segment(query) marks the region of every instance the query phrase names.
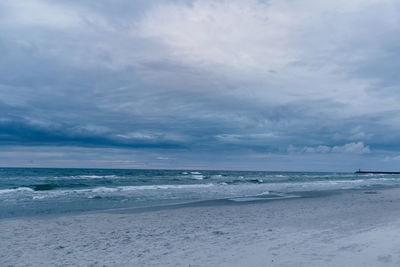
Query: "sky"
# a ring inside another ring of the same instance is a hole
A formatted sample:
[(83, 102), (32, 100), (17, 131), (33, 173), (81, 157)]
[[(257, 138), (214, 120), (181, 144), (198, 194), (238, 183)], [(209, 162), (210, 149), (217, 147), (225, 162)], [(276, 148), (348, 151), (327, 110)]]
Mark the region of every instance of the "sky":
[(331, 1), (309, 0), (105, 0), (1, 0), (0, 5), (0, 166), (31, 167), (146, 168), (305, 171), (400, 170), (400, 2), (396, 0), (341, 0)]

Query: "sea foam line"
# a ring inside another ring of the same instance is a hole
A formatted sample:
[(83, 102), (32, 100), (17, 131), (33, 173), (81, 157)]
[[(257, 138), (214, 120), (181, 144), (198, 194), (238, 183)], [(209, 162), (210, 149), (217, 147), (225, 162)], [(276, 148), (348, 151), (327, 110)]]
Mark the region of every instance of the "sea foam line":
[(19, 188), (7, 189), (2, 189), (0, 190), (0, 194), (14, 193), (19, 192), (33, 192), (35, 191), (31, 188), (27, 187), (17, 187)]
[(215, 186), (215, 184), (210, 183), (208, 184), (196, 184), (174, 185), (154, 185), (132, 186), (105, 187), (98, 187), (87, 189), (58, 190), (36, 191), (31, 188), (27, 187), (21, 187), (10, 189), (0, 189), (0, 194), (6, 194), (23, 192), (27, 192), (37, 194), (50, 194), (54, 195), (74, 193), (101, 193), (127, 191), (153, 190), (183, 189), (205, 188)]

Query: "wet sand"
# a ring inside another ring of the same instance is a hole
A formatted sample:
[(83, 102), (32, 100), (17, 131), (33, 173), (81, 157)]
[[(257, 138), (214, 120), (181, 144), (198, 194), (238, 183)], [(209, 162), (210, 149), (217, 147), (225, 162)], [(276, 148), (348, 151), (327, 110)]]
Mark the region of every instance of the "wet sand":
[(71, 215), (2, 219), (0, 223), (0, 266), (400, 266), (400, 189), (348, 190), (339, 193), (282, 200), (246, 202), (236, 203), (229, 201), (214, 201), (148, 209), (130, 209)]

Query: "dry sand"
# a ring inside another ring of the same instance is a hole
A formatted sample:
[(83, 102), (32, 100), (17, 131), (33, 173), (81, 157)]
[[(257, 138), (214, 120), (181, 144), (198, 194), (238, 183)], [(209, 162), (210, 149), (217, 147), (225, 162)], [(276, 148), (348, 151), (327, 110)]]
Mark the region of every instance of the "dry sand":
[(400, 266), (400, 189), (382, 189), (373, 191), (354, 191), (318, 197), (247, 203), (210, 202), (194, 205), (182, 205), (168, 208), (133, 210), (118, 210), (87, 214), (6, 219), (0, 220), (0, 266), (244, 266), (248, 267), (257, 266)]

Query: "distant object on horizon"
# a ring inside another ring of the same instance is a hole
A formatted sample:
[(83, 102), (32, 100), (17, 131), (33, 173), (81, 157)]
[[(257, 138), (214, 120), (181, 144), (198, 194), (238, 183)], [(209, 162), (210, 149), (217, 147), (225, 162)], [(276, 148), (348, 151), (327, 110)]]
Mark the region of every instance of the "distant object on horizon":
[(357, 174), (400, 174), (400, 172), (389, 172), (373, 171), (361, 171), (361, 169), (359, 169), (359, 170), (354, 173)]

